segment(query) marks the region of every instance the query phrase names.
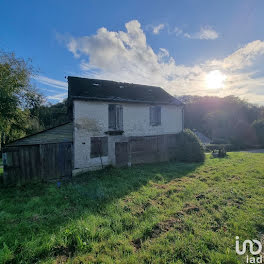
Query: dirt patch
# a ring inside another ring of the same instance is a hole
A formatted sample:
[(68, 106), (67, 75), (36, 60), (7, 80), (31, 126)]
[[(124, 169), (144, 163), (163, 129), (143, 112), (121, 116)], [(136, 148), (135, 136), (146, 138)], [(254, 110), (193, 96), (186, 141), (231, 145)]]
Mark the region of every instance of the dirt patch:
[(175, 224), (180, 222), (180, 219), (172, 218), (169, 219), (155, 225), (152, 231), (151, 236), (150, 238), (154, 238), (158, 237), (161, 233), (168, 232)]
[(172, 189), (168, 190), (165, 194), (168, 198), (169, 197), (175, 193), (177, 193), (183, 190), (180, 188), (175, 188), (177, 189)]
[(186, 214), (191, 214), (197, 212), (201, 211), (200, 210), (200, 208), (195, 205), (189, 204), (185, 204), (184, 209), (183, 207), (183, 212), (188, 213)]
[(203, 194), (199, 194), (201, 195), (197, 195), (196, 198), (198, 201), (202, 199), (205, 199), (207, 197)]
[(132, 241), (132, 242), (135, 249), (138, 250), (141, 248), (142, 244), (141, 239), (139, 238)]
[(67, 259), (72, 256), (73, 256), (74, 252), (74, 249), (71, 250), (70, 248), (62, 246), (58, 246), (58, 247), (53, 248), (52, 253), (53, 251), (53, 254), (56, 258), (56, 263), (66, 263)]
[(202, 182), (207, 182), (209, 180), (205, 177), (201, 177), (198, 179)]
[(144, 241), (154, 239), (158, 237), (162, 234), (167, 232), (171, 230), (173, 227), (182, 222), (181, 218), (171, 218), (169, 219), (156, 224), (152, 229), (150, 233), (144, 238), (138, 238), (132, 241), (132, 243), (135, 249), (138, 250), (141, 248)]
[(158, 189), (164, 189), (168, 188), (168, 185), (164, 184), (161, 184), (153, 183), (152, 186)]
[(142, 205), (142, 206), (138, 208), (133, 210), (133, 212), (131, 209), (131, 214), (135, 216), (140, 216), (149, 208), (153, 206), (155, 207), (159, 207), (160, 202), (158, 201), (149, 200), (149, 201), (143, 204)]
[(68, 257), (63, 255), (64, 256), (57, 256), (56, 260), (56, 264), (63, 264), (67, 263)]

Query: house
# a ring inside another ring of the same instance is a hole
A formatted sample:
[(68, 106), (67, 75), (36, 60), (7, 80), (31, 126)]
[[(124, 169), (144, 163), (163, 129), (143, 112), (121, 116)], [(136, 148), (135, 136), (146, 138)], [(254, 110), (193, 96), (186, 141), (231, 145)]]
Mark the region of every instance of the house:
[(175, 147), (175, 135), (184, 129), (184, 107), (181, 102), (159, 87), (102, 80), (74, 77), (68, 76), (69, 123), (20, 139), (6, 146), (4, 157), (4, 181), (11, 183), (54, 179), (61, 178), (86, 170), (93, 170), (102, 168), (108, 165), (119, 166), (128, 166), (140, 163), (165, 161), (173, 158)]
[[(95, 169), (109, 164), (116, 165), (122, 165), (148, 162), (152, 161), (150, 156), (153, 154), (153, 149), (147, 149), (156, 145), (157, 136), (176, 134), (183, 130), (183, 104), (165, 91), (159, 87), (100, 80), (72, 77), (68, 77), (69, 91), (68, 89), (69, 107), (73, 122), (74, 132), (73, 130), (74, 169), (84, 169), (88, 168)], [(137, 151), (135, 140), (138, 145), (142, 144), (143, 150)], [(129, 150), (129, 146), (133, 148), (135, 149)], [(132, 152), (142, 152), (140, 153), (130, 153)]]

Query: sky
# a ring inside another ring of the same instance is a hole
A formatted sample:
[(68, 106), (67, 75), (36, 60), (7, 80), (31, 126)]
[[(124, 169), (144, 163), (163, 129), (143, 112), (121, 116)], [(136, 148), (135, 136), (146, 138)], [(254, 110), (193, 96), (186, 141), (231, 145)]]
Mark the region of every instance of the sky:
[(264, 1), (224, 0), (219, 1), (203, 0), (165, 1), (153, 0), (114, 1), (93, 0), (47, 0), (43, 1), (29, 0), (22, 1), (4, 0), (0, 2), (0, 49), (9, 52), (15, 52), (16, 56), (25, 58), (31, 58), (34, 66), (38, 70), (38, 74), (32, 78), (32, 82), (51, 104), (61, 101), (67, 97), (67, 76), (76, 76), (152, 85), (160, 86), (173, 95), (227, 96), (234, 95), (253, 103), (264, 105), (264, 19), (263, 15)]

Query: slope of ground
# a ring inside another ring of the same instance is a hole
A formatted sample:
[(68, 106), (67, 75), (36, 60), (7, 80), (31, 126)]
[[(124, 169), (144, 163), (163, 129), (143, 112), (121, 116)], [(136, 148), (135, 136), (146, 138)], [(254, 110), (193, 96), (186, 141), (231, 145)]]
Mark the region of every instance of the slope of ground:
[(227, 263), (244, 263), (244, 258), (237, 255), (235, 251), (235, 237), (239, 236), (242, 241), (246, 239), (260, 239), (264, 232), (264, 155), (249, 153), (230, 153), (227, 158), (213, 159), (208, 156), (204, 164), (165, 163), (152, 165), (144, 165), (121, 169), (109, 169), (102, 171), (88, 173), (69, 182), (0, 189), (0, 263), (150, 263)]

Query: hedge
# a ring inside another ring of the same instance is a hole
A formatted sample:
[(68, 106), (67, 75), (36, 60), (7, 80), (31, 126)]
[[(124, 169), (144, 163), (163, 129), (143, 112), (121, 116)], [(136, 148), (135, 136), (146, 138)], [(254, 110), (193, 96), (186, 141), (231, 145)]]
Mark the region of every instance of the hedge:
[(180, 161), (189, 162), (200, 162), (204, 161), (205, 157), (204, 149), (202, 144), (196, 135), (189, 129), (185, 129), (185, 130), (177, 135), (177, 143), (176, 160)]

